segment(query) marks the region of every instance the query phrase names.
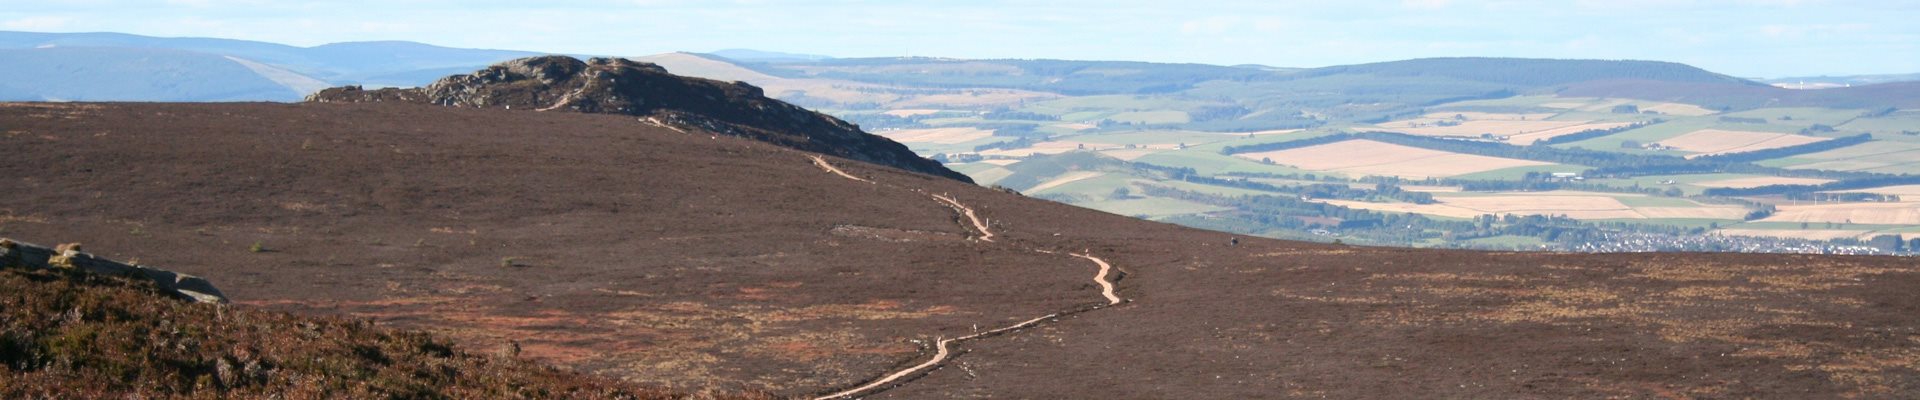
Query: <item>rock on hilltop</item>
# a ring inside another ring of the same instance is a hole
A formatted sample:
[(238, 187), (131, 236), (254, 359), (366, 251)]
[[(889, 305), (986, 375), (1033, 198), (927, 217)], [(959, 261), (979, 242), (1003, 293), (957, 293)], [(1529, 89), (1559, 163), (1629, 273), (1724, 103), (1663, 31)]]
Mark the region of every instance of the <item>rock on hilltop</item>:
[(616, 58), (594, 58), (586, 61), (564, 56), (545, 56), (519, 59), (497, 64), (470, 74), (450, 76), (422, 88), (364, 90), (356, 85), (327, 89), (309, 96), (308, 102), (407, 102), (471, 108), (494, 108), (634, 115), (672, 126), (694, 128), (769, 142), (782, 146), (890, 166), (970, 182), (969, 178), (915, 154), (904, 145), (863, 131), (851, 123), (767, 97), (761, 89), (738, 81), (732, 83), (674, 75), (658, 65)]

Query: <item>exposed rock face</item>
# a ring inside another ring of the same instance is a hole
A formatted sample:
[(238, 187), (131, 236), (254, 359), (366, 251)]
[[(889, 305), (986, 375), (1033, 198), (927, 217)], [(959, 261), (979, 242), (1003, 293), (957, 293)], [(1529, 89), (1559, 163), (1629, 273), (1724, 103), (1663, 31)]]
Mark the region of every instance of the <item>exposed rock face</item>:
[(621, 114), (639, 116), (646, 121), (749, 138), (793, 148), (875, 163), (970, 182), (969, 178), (922, 157), (897, 142), (861, 131), (856, 125), (764, 96), (762, 89), (740, 82), (731, 83), (673, 75), (658, 65), (615, 58), (595, 58), (585, 61), (563, 56), (544, 56), (507, 61), (470, 74), (447, 77), (423, 88), (366, 90), (352, 86), (328, 89), (307, 97), (309, 102), (409, 102), (458, 107)]
[(14, 267), (33, 268), (69, 268), (102, 275), (141, 277), (151, 280), (161, 289), (194, 301), (208, 303), (225, 303), (229, 301), (222, 292), (205, 279), (198, 277), (145, 266), (131, 265), (99, 257), (81, 251), (78, 244), (59, 245), (52, 249), (31, 244), (0, 238), (0, 268)]

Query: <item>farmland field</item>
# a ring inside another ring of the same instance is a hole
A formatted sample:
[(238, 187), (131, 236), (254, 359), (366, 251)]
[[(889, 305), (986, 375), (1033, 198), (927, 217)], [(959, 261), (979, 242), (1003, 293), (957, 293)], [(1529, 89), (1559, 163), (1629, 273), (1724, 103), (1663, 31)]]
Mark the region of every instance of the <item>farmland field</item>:
[(1887, 195), (1902, 196), (1903, 201), (1910, 197), (1920, 200), (1920, 185), (1899, 185), (1895, 186), (1890, 186), (1864, 189), (1848, 190), (1842, 192), (1880, 194)]
[(944, 128), (900, 130), (881, 132), (880, 135), (903, 143), (957, 144), (971, 142), (991, 137), (993, 131), (969, 127), (960, 127), (958, 128)]
[[(1871, 186), (1850, 181), (1884, 178), (1886, 187), (1841, 190), (1920, 199), (1920, 185), (1902, 178), (1920, 175), (1920, 111), (1908, 104), (1846, 103), (1788, 98), (1735, 102), (1712, 96), (1606, 96), (1569, 87), (1511, 90), (1522, 95), (1464, 100), (1509, 88), (1480, 81), (1423, 75), (1367, 76), (1352, 73), (1279, 79), (1194, 78), (1192, 70), (1155, 78), (1150, 67), (1048, 61), (1045, 68), (997, 61), (798, 63), (781, 75), (690, 55), (665, 56), (670, 71), (718, 74), (715, 79), (747, 81), (809, 108), (819, 107), (930, 156), (940, 152), (979, 184), (1005, 186), (1026, 194), (1127, 215), (1275, 237), (1370, 244), (1560, 249), (1591, 236), (1529, 236), (1568, 229), (1661, 234), (1691, 240), (1716, 230), (1728, 236), (1825, 239), (1851, 240), (1887, 233), (1920, 236), (1920, 222), (1908, 206), (1890, 203), (1796, 204), (1796, 199), (1865, 198), (1818, 193), (1802, 185)], [(1473, 226), (1450, 225), (1488, 214), (1573, 216), (1521, 223), (1555, 228), (1500, 231), (1513, 220)], [(1776, 153), (1772, 159), (1753, 159), (1755, 151), (1812, 144), (1871, 132), (1868, 143)], [(1424, 137), (1410, 140), (1293, 141), (1378, 130)], [(1375, 237), (1368, 221), (1414, 221)], [(1757, 239), (1740, 248), (1752, 250), (1783, 243)], [(1703, 155), (1745, 153), (1750, 156), (1700, 160)], [(1112, 87), (1086, 84), (1086, 79), (1110, 79)], [(1567, 141), (1536, 148), (1546, 138)], [(1677, 247), (1713, 251), (1733, 247)], [(1210, 70), (1232, 76), (1245, 71)]]
[(1781, 133), (1704, 129), (1657, 142), (1662, 145), (1689, 152), (1696, 156), (1746, 152), (1799, 145), (1827, 140), (1822, 138)]
[(1829, 179), (1762, 176), (1717, 180), (1691, 183), (1697, 186), (1715, 188), (1749, 188), (1773, 185), (1817, 185), (1834, 181)]
[(1656, 219), (1737, 221), (1750, 211), (1741, 206), (1705, 204), (1688, 200), (1625, 194), (1574, 192), (1507, 192), (1503, 193), (1436, 193), (1437, 204), (1424, 204), (1335, 200), (1322, 200), (1322, 202), (1349, 207), (1390, 212), (1413, 213), (1458, 218), (1470, 218), (1482, 215), (1546, 215), (1591, 220), (1652, 220)]
[(1774, 222), (1844, 223), (1851, 224), (1913, 225), (1920, 225), (1920, 203), (1891, 202), (1887, 203), (1853, 203), (1794, 205), (1780, 205), (1777, 213), (1761, 221)]
[(1378, 175), (1413, 178), (1446, 177), (1516, 167), (1552, 165), (1550, 163), (1462, 154), (1404, 146), (1368, 140), (1349, 140), (1329, 144), (1286, 150), (1239, 154), (1235, 156), (1251, 160), (1271, 159), (1274, 163), (1323, 172), (1338, 172), (1354, 176)]
[(1793, 169), (1808, 169), (1842, 171), (1858, 171), (1892, 173), (1920, 173), (1920, 151), (1920, 143), (1884, 142), (1877, 141), (1838, 149), (1764, 162), (1761, 165), (1781, 166)]

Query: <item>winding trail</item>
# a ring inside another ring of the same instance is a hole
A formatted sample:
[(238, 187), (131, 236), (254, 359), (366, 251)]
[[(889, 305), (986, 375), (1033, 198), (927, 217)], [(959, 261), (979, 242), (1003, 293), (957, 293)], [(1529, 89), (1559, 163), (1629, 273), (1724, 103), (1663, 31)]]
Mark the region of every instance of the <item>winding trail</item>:
[(972, 208), (966, 206), (955, 199), (950, 197), (939, 195), (930, 194), (928, 195), (959, 212), (970, 220), (972, 224), (982, 235), (979, 239), (986, 242), (994, 242), (993, 238), (995, 235), (990, 230), (987, 224), (982, 222), (982, 220)]
[(849, 397), (892, 383), (937, 365), (949, 359), (953, 354), (950, 346), (954, 343), (987, 337), (1033, 326), (1045, 320), (1057, 317), (1061, 314), (1056, 313), (1039, 317), (1008, 326), (993, 330), (955, 338), (938, 340), (936, 344), (937, 351), (934, 357), (922, 363), (893, 373), (860, 386), (834, 393), (814, 398), (814, 400), (820, 400)]
[(815, 165), (826, 171), (843, 177), (848, 179), (871, 184), (877, 184), (876, 182), (855, 176), (843, 171), (830, 163), (820, 156), (816, 155), (811, 155), (810, 157)]
[[(935, 368), (956, 355), (952, 347), (957, 343), (996, 336), (1035, 326), (1047, 321), (1061, 317), (1118, 305), (1127, 301), (1117, 295), (1115, 284), (1110, 276), (1113, 268), (1108, 262), (1089, 253), (1065, 253), (1070, 256), (1088, 260), (1099, 266), (1098, 270), (1093, 279), (1100, 287), (1106, 303), (1067, 311), (1051, 313), (1004, 327), (954, 338), (937, 340), (934, 345), (935, 353), (929, 360), (880, 377), (861, 385), (813, 398), (811, 400), (823, 400), (854, 397), (858, 395), (878, 393)], [(931, 197), (943, 205), (966, 217), (981, 235), (978, 239), (984, 242), (993, 242), (994, 234), (974, 209), (949, 196), (927, 193)], [(814, 164), (823, 170), (851, 180), (873, 184), (880, 183), (848, 174), (816, 154), (810, 156)], [(1047, 254), (1061, 254), (1060, 252), (1031, 248), (1025, 250)]]
[(1115, 294), (1115, 285), (1108, 276), (1112, 268), (1110, 264), (1104, 260), (1093, 256), (1089, 254), (1069, 254), (1075, 257), (1078, 257), (1089, 260), (1097, 264), (1100, 268), (1094, 279), (1102, 288), (1102, 294), (1108, 301), (1108, 306), (1120, 304), (1123, 300)]

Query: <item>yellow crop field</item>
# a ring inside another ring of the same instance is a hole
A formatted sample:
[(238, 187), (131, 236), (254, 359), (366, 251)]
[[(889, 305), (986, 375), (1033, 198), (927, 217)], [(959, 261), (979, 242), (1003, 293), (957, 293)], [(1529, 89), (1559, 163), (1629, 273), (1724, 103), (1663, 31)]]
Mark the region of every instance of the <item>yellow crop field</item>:
[(1257, 161), (1270, 158), (1274, 163), (1293, 166), (1306, 170), (1340, 172), (1352, 175), (1396, 176), (1410, 178), (1445, 177), (1516, 167), (1552, 165), (1542, 162), (1453, 153), (1392, 144), (1368, 140), (1350, 140), (1328, 144), (1276, 151), (1238, 154), (1239, 157)]
[(1768, 132), (1740, 131), (1712, 129), (1703, 129), (1658, 142), (1659, 144), (1680, 150), (1697, 153), (1688, 157), (1694, 157), (1717, 154), (1746, 152), (1798, 145), (1828, 140), (1827, 138)]
[(969, 127), (957, 128), (907, 129), (881, 132), (880, 135), (889, 139), (904, 143), (960, 144), (987, 138), (992, 136), (992, 131)]
[(1913, 225), (1920, 224), (1920, 203), (1904, 202), (1890, 202), (1888, 203), (1852, 203), (1797, 205), (1780, 205), (1774, 215), (1761, 221), (1772, 222), (1841, 223), (1888, 225)]
[(1753, 177), (1691, 183), (1696, 186), (1720, 188), (1750, 188), (1774, 185), (1815, 185), (1833, 182), (1833, 180), (1814, 178), (1768, 177)]
[(1533, 132), (1527, 132), (1508, 135), (1507, 143), (1517, 145), (1528, 145), (1536, 141), (1591, 130), (1603, 130), (1616, 128), (1634, 124), (1627, 122), (1617, 123), (1589, 123), (1562, 127)]
[(1026, 189), (1027, 192), (1038, 192), (1074, 182), (1099, 177), (1105, 175), (1105, 173), (1096, 171), (1075, 171), (1059, 176), (1054, 179)]
[(1714, 114), (1718, 112), (1695, 105), (1679, 103), (1662, 103), (1657, 105), (1640, 107), (1641, 111), (1652, 111), (1664, 114), (1684, 116), (1701, 116)]
[(1920, 185), (1902, 185), (1898, 186), (1892, 186), (1844, 191), (1852, 193), (1867, 193), (1887, 195), (1901, 196), (1902, 200), (1915, 199), (1920, 201)]

